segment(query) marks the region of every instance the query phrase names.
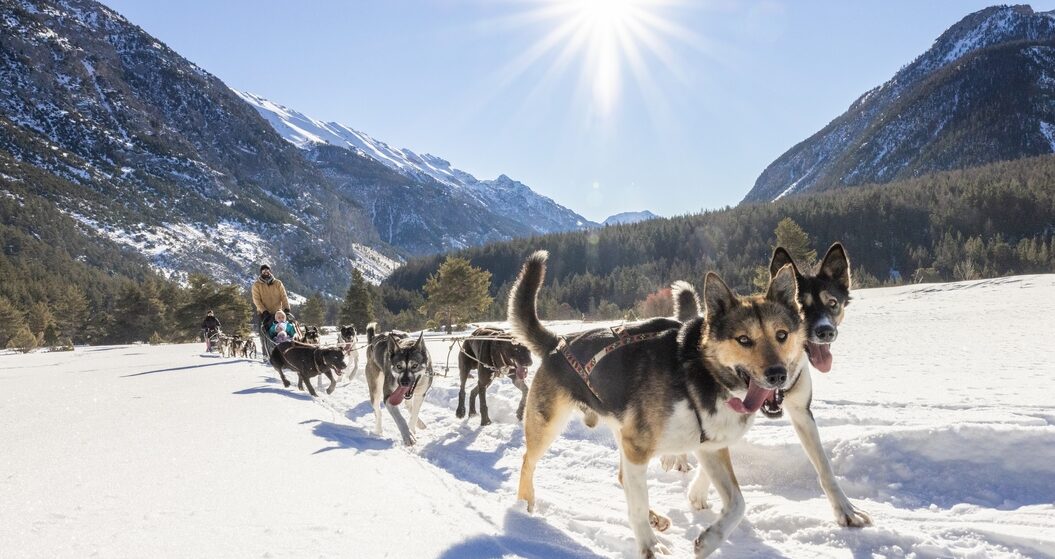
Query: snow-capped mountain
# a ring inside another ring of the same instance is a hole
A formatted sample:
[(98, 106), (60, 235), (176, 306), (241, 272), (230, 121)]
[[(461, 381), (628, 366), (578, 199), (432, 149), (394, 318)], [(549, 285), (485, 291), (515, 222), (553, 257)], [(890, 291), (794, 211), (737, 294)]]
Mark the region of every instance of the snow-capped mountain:
[(463, 190), (492, 213), (517, 222), (535, 233), (546, 233), (589, 228), (597, 225), (549, 198), (536, 193), (527, 186), (504, 175), (492, 180), (481, 180), (469, 173), (453, 167), (447, 160), (430, 154), (418, 154), (406, 148), (396, 148), (365, 133), (340, 123), (322, 121), (253, 93), (234, 91), (244, 100), (255, 108), (283, 138), (300, 148), (309, 151), (320, 145), (328, 145), (346, 149), (379, 162), (399, 174), (427, 185), (433, 182)]
[(263, 260), (273, 264), (292, 289), (341, 291), (347, 284), (349, 266), (359, 267), (372, 281), (380, 281), (396, 263), (399, 252), (382, 242), (368, 215), (354, 199), (341, 192), (296, 149), (281, 138), (221, 81), (179, 55), (109, 8), (88, 0), (26, 0), (0, 3), (0, 160), (3, 165), (0, 190), (40, 203), (45, 201), (67, 219), (76, 222), (82, 234), (99, 243), (115, 243), (149, 260), (160, 272), (177, 276), (198, 270), (227, 281), (244, 281)]
[[(398, 150), (348, 128), (324, 124), (287, 111), (278, 119), (277, 107), (259, 98), (238, 94), (216, 77), (187, 60), (114, 11), (92, 0), (20, 0), (0, 2), (0, 197), (43, 209), (39, 219), (62, 222), (64, 230), (78, 232), (78, 246), (106, 246), (96, 254), (127, 254), (172, 277), (200, 271), (225, 281), (245, 281), (262, 261), (270, 263), (293, 291), (343, 293), (352, 267), (359, 268), (370, 281), (379, 282), (405, 257), (589, 225), (585, 219), (508, 178), (482, 182), (435, 157)], [(109, 264), (92, 260), (92, 265), (105, 269)], [(79, 252), (71, 258), (91, 258)]]
[(999, 6), (972, 13), (944, 32), (926, 52), (896, 73), (892, 79), (859, 97), (843, 115), (781, 156), (764, 170), (744, 201), (768, 201), (813, 190), (890, 181), (935, 172), (1055, 152), (1055, 12), (1036, 13), (1028, 6)]
[(624, 212), (612, 215), (605, 219), (602, 223), (604, 225), (617, 225), (635, 223), (654, 219), (660, 217), (655, 214), (647, 210), (642, 211), (632, 212)]

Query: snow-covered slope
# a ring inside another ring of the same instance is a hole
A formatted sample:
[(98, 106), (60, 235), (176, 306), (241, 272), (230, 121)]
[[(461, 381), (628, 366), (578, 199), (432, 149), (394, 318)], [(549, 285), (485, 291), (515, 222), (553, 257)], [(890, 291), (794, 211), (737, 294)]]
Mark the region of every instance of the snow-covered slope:
[(112, 241), (134, 250), (165, 274), (202, 272), (222, 280), (244, 282), (264, 259), (282, 269), (288, 286), (297, 290), (339, 292), (348, 285), (348, 266), (358, 266), (377, 282), (403, 253), (381, 241), (368, 213), (354, 198), (334, 186), (294, 147), (284, 140), (220, 80), (189, 61), (111, 9), (91, 0), (22, 0), (0, 4), (0, 191), (24, 197), (28, 203), (76, 218), (83, 239), (112, 248)]
[[(0, 539), (5, 557), (95, 556), (278, 557), (565, 558), (636, 557), (622, 490), (616, 483), (617, 455), (612, 436), (605, 429), (589, 430), (576, 417), (542, 460), (537, 473), (538, 511), (531, 515), (514, 499), (524, 437), (513, 413), (520, 393), (506, 380), (496, 381), (488, 397), (493, 425), (480, 430), (477, 418), (455, 419), (456, 376), (438, 377), (422, 412), (428, 425), (415, 448), (403, 448), (386, 413), (384, 437), (371, 435), (373, 421), (362, 376), (315, 400), (277, 384), (272, 371), (259, 363), (200, 357), (198, 345), (78, 348), (74, 353), (0, 354), (0, 473)], [(781, 557), (1055, 558), (1055, 408), (1048, 385), (1055, 372), (1047, 350), (1055, 323), (1055, 275), (1047, 275), (857, 291), (836, 343), (833, 373), (816, 373), (813, 409), (836, 472), (850, 498), (873, 517), (876, 526), (859, 530), (838, 528), (788, 421), (759, 418), (746, 440), (733, 448), (734, 464), (747, 501), (746, 518), (715, 556), (734, 558)], [(655, 463), (648, 472), (652, 506), (671, 517), (674, 525), (661, 538), (678, 558), (692, 556), (692, 541), (716, 514), (690, 512), (685, 495), (691, 476), (662, 472)], [(428, 345), (441, 372), (449, 343), (435, 338)], [(566, 333), (584, 325), (564, 322), (552, 327)]]
[(993, 162), (1049, 154), (1055, 150), (1051, 132), (1055, 114), (1055, 12), (1035, 12), (1027, 5), (990, 7), (968, 15), (937, 38), (931, 48), (896, 73), (890, 80), (860, 96), (845, 112), (815, 134), (789, 149), (762, 172), (744, 201), (768, 201), (813, 190), (893, 181), (940, 171), (984, 165)]
[(654, 219), (660, 217), (650, 211), (644, 210), (645, 211), (629, 212), (624, 212), (612, 215), (605, 219), (602, 224), (605, 225), (614, 225), (635, 223)]
[(464, 189), (493, 214), (521, 223), (537, 233), (545, 233), (581, 229), (597, 225), (548, 198), (535, 192), (525, 185), (504, 175), (492, 180), (480, 180), (469, 173), (453, 167), (448, 161), (430, 154), (418, 154), (406, 148), (396, 148), (365, 133), (339, 123), (322, 121), (253, 93), (232, 90), (254, 108), (281, 136), (301, 149), (309, 150), (319, 144), (326, 144), (347, 149), (376, 161), (404, 176), (424, 182), (423, 187), (429, 187), (429, 180), (460, 189)]

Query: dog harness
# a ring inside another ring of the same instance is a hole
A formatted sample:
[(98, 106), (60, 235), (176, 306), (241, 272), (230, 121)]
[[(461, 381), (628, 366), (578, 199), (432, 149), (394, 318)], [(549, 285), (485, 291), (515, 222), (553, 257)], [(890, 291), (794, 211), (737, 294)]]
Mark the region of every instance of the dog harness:
[(584, 364), (572, 353), (571, 346), (578, 338), (569, 341), (566, 337), (561, 337), (554, 352), (560, 352), (570, 365), (584, 382), (589, 390), (599, 401), (604, 402), (594, 389), (590, 381), (591, 372), (605, 356), (622, 347), (662, 336), (666, 331), (649, 332), (637, 334), (627, 334), (625, 326), (609, 327), (616, 339), (614, 342), (605, 346)]

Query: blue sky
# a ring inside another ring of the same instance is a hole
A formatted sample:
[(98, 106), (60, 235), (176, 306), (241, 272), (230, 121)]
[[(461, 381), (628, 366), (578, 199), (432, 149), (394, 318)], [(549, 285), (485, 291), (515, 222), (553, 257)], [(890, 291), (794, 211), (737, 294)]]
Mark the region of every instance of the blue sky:
[[(483, 179), (505, 173), (595, 221), (617, 212), (647, 209), (666, 216), (737, 204), (767, 164), (843, 112), (861, 94), (884, 81), (930, 46), (940, 33), (967, 14), (991, 4), (970, 0), (796, 1), (668, 0), (565, 0), (571, 4), (542, 0), (336, 1), (332, 2), (103, 0), (113, 8), (231, 86), (256, 93), (320, 119), (342, 122), (393, 145), (438, 155)], [(616, 17), (624, 29), (634, 25), (637, 64), (614, 48), (608, 31)], [(613, 16), (607, 2), (641, 4), (635, 12)], [(1054, 1), (1032, 3), (1036, 10), (1052, 10)]]

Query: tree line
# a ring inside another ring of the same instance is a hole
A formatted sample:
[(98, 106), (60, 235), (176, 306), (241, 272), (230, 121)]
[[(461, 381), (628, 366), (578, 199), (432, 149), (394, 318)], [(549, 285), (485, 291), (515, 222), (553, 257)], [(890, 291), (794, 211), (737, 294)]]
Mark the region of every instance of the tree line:
[[(619, 317), (641, 309), (646, 300), (680, 278), (697, 284), (708, 270), (718, 271), (729, 284), (744, 292), (752, 290), (761, 265), (766, 263), (777, 240), (778, 223), (787, 218), (806, 234), (809, 251), (824, 251), (831, 242), (841, 240), (849, 250), (856, 286), (865, 287), (919, 281), (945, 281), (1055, 271), (1055, 156), (1041, 156), (963, 170), (944, 172), (882, 185), (866, 185), (676, 217), (586, 231), (532, 237), (466, 249), (452, 254), (491, 274), (489, 293), (495, 302), (476, 318), (503, 319), (507, 294), (523, 259), (534, 250), (545, 249), (551, 253), (545, 290), (539, 296), (540, 313), (550, 318)], [(410, 260), (382, 283), (382, 298), (390, 310), (409, 309), (448, 256), (440, 255)]]

